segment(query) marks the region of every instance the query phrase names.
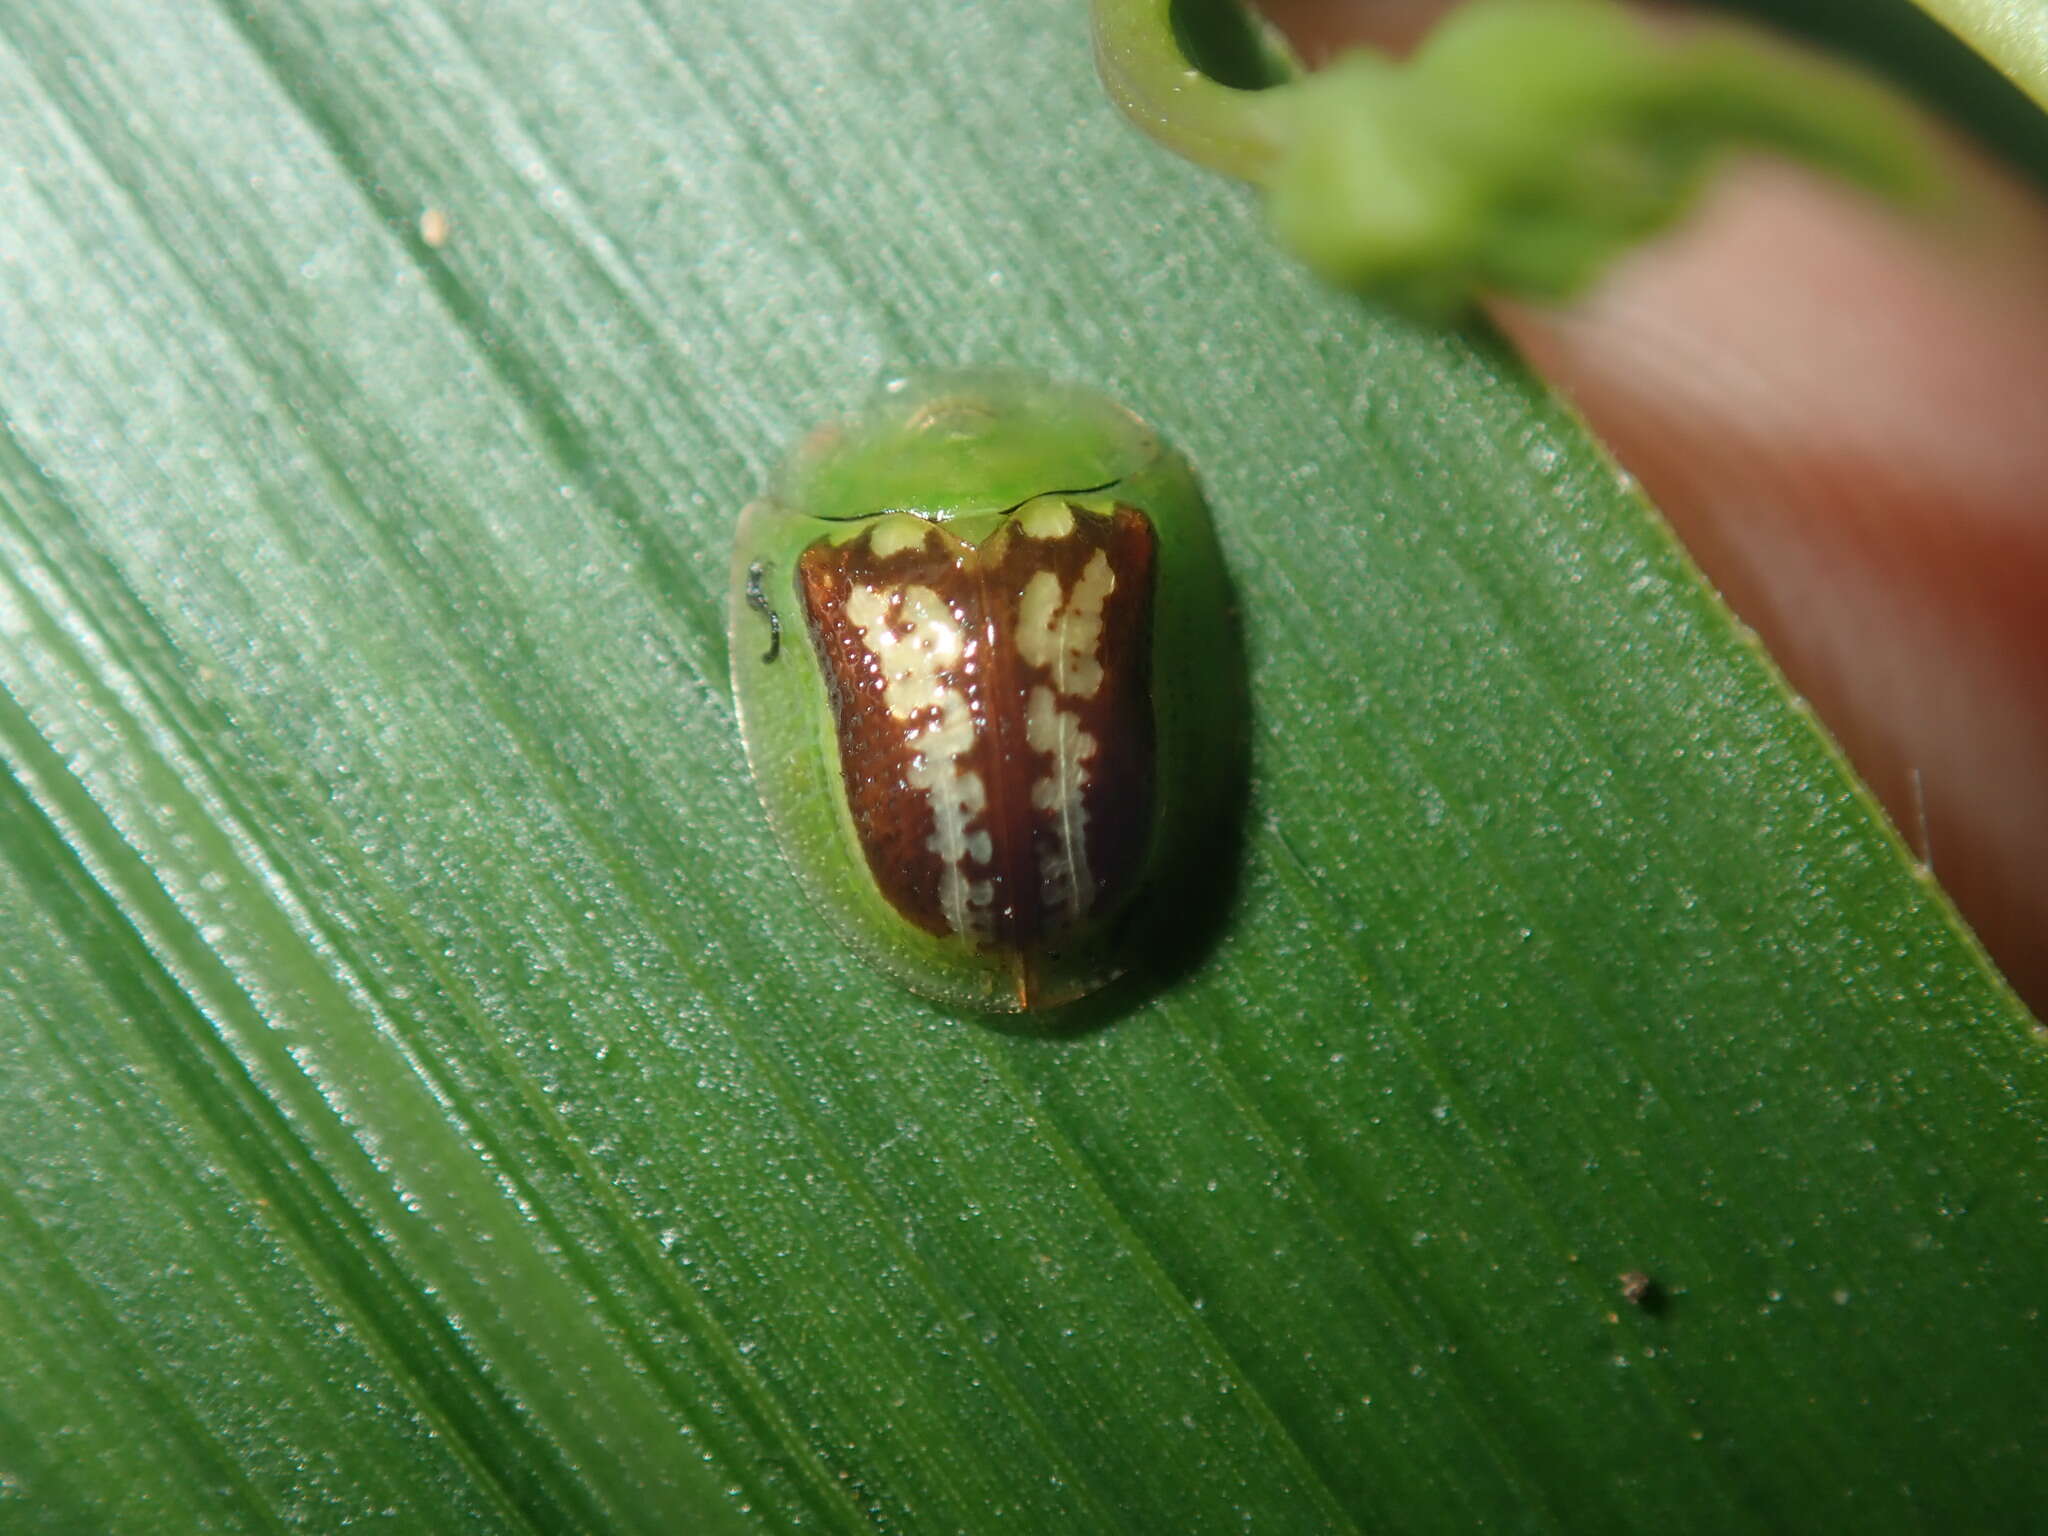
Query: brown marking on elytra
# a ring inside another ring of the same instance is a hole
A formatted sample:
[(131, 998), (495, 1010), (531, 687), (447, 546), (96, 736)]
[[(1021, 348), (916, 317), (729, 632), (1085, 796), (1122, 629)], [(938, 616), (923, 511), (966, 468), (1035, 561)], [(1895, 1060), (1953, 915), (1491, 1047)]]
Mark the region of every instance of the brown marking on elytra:
[(926, 538), (906, 538), (894, 519), (841, 544), (821, 539), (798, 559), (798, 584), (807, 626), (828, 681), (849, 812), (877, 886), (899, 913), (925, 931), (1011, 952), (1019, 998), (1032, 995), (1032, 952), (1121, 907), (1137, 881), (1147, 852), (1154, 795), (1149, 653), (1155, 544), (1149, 520), (1127, 505), (1102, 514), (1062, 502), (1053, 515), (1011, 518), (977, 547), (936, 526)]

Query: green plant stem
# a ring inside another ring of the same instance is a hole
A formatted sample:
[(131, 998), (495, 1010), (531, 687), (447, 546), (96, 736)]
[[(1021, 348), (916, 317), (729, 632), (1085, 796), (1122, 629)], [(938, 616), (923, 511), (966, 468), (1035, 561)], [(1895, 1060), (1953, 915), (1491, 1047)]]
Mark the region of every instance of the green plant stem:
[(1259, 93), (1228, 88), (1192, 70), (1175, 43), (1172, 0), (1098, 0), (1097, 51), (1107, 88), (1141, 128), (1193, 160), (1262, 185), (1279, 240), (1329, 281), (1431, 310), (1455, 309), (1482, 290), (1558, 299), (1581, 289), (1621, 252), (1681, 217), (1714, 167), (1736, 147), (1775, 151), (1903, 203), (1929, 202), (1937, 183), (1921, 126), (1890, 92), (1861, 75), (1739, 27), (1707, 26), (1666, 38), (1612, 0), (1474, 0), (1443, 22), (1409, 62), (1352, 49), (1318, 73)]
[(1192, 67), (1181, 49), (1173, 24), (1174, 0), (1096, 0), (1091, 12), (1097, 66), (1112, 99), (1150, 137), (1193, 162), (1241, 179), (1263, 182), (1284, 143), (1281, 127), (1274, 119), (1270, 92), (1228, 87)]

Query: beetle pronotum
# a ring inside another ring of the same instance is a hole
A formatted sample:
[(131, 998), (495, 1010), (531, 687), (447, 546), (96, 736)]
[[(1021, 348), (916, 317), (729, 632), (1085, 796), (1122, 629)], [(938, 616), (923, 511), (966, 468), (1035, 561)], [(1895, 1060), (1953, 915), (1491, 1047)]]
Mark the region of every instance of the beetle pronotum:
[(1119, 974), (1189, 846), (1221, 817), (1234, 762), (1236, 665), (1225, 578), (1208, 514), (1185, 462), (1136, 417), (1096, 392), (1015, 373), (977, 371), (891, 385), (870, 408), (813, 432), (741, 520), (733, 569), (730, 649), (744, 738), (764, 803), (790, 862), (816, 902), (857, 949), (917, 991), (967, 1008), (1006, 1011), (1068, 1002)]

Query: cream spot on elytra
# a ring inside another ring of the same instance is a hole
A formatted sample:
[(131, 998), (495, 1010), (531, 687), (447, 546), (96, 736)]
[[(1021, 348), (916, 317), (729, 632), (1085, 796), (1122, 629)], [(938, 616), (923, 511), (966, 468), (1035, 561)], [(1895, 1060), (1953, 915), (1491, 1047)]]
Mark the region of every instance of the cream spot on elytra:
[[(884, 702), (893, 717), (902, 721), (941, 704), (941, 695), (952, 691), (945, 682), (964, 649), (964, 633), (958, 620), (938, 593), (923, 584), (885, 590), (865, 585), (854, 588), (846, 602), (846, 614), (861, 631), (863, 641), (880, 666), (884, 682)], [(896, 600), (897, 612), (891, 619), (891, 599)]]
[(870, 549), (876, 557), (885, 558), (907, 551), (925, 548), (933, 525), (921, 518), (905, 514), (892, 514), (881, 519), (873, 525), (868, 537)]
[(862, 584), (849, 593), (845, 609), (882, 672), (885, 706), (894, 720), (914, 723), (906, 733), (914, 752), (904, 778), (908, 786), (927, 795), (935, 830), (927, 845), (941, 860), (940, 907), (952, 931), (976, 939), (992, 936), (993, 882), (968, 878), (966, 863), (988, 864), (994, 855), (991, 834), (972, 825), (986, 807), (986, 790), (980, 775), (961, 767), (975, 746), (976, 727), (967, 699), (952, 675), (965, 647), (960, 623), (938, 593), (922, 585), (884, 590)]
[(1031, 666), (1052, 670), (1054, 688), (1062, 695), (1093, 697), (1104, 678), (1100, 654), (1103, 604), (1117, 582), (1104, 551), (1095, 551), (1070, 595), (1064, 601), (1057, 577), (1041, 569), (1028, 580), (1020, 600), (1017, 644), (1020, 655)]
[(1017, 649), (1025, 661), (1035, 667), (1049, 666), (1055, 653), (1056, 633), (1063, 597), (1058, 579), (1051, 572), (1041, 570), (1031, 577), (1020, 596)]
[(1023, 534), (1036, 539), (1050, 539), (1063, 537), (1073, 532), (1075, 521), (1072, 509), (1064, 499), (1047, 497), (1032, 501), (1019, 511), (1015, 519), (1016, 525)]
[(1026, 739), (1032, 750), (1052, 758), (1047, 773), (1032, 784), (1032, 805), (1051, 816), (1053, 839), (1040, 850), (1041, 899), (1046, 907), (1073, 921), (1092, 904), (1094, 889), (1086, 853), (1086, 792), (1090, 779), (1087, 763), (1098, 747), (1094, 737), (1081, 728), (1078, 714), (1058, 708), (1053, 689), (1042, 684), (1033, 688), (1026, 703)]

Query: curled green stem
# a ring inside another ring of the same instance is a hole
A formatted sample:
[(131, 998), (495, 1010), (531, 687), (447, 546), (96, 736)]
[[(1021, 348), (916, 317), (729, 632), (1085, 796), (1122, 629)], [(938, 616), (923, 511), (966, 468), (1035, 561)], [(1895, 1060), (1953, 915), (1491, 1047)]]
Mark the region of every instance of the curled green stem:
[(1680, 217), (1717, 161), (1737, 147), (1780, 152), (1901, 202), (1926, 202), (1936, 189), (1931, 151), (1915, 118), (1891, 93), (1865, 77), (1731, 24), (1703, 24), (1673, 38), (1653, 32), (1614, 0), (1474, 0), (1453, 13), (1405, 64), (1364, 48), (1344, 54), (1324, 70), (1263, 91), (1233, 89), (1191, 68), (1174, 29), (1175, 0), (1095, 0), (1097, 54), (1109, 92), (1143, 129), (1191, 160), (1261, 184), (1280, 240), (1330, 281), (1434, 311), (1458, 307), (1482, 289), (1555, 299), (1578, 291), (1621, 251)]
[(1248, 181), (1263, 182), (1285, 140), (1268, 91), (1229, 87), (1194, 67), (1185, 55), (1173, 20), (1177, 0), (1094, 0), (1092, 16), (1097, 68), (1112, 99), (1148, 136), (1198, 164)]

